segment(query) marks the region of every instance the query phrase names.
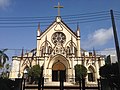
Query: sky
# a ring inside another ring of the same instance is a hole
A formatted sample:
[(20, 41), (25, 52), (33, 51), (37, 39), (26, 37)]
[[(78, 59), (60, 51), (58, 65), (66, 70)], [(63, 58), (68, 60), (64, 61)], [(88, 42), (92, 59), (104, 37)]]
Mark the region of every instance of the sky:
[[(120, 40), (120, 13), (120, 0), (0, 0), (0, 49), (8, 48), (8, 55), (12, 56), (17, 55), (21, 53), (21, 49), (23, 48), (26, 50), (30, 50), (34, 48), (36, 48), (36, 34), (38, 23), (39, 21), (41, 26), (40, 27), (43, 32), (54, 20), (57, 15), (57, 9), (53, 8), (58, 4), (58, 1), (65, 8), (61, 8), (61, 12), (60, 10), (62, 20), (74, 31), (77, 29), (77, 22), (74, 17), (74, 15), (78, 15), (82, 17), (83, 14), (90, 18), (96, 18), (97, 16), (97, 21), (92, 19), (94, 21), (90, 22), (85, 21), (83, 24), (84, 19), (88, 19), (84, 17), (83, 18), (83, 19), (78, 20), (81, 33), (81, 47), (84, 49), (89, 50), (93, 50), (93, 49), (102, 51), (111, 48), (115, 48), (113, 36), (112, 27), (110, 16), (110, 11), (111, 9), (116, 12), (114, 13), (118, 16), (115, 19), (118, 37), (119, 42)], [(31, 19), (31, 21), (28, 21), (31, 24), (14, 24), (16, 23), (20, 23), (25, 22), (27, 21), (14, 21), (15, 20), (21, 18), (27, 20)], [(99, 20), (101, 14), (97, 12), (102, 12), (102, 14), (106, 14), (105, 17), (110, 19), (104, 20)], [(51, 20), (47, 21), (47, 22), (51, 22), (49, 23), (43, 23), (46, 21), (42, 19), (38, 19), (37, 17), (41, 17), (46, 18)], [(69, 24), (69, 19), (71, 18), (76, 21), (75, 22), (74, 24)], [(71, 15), (71, 17), (67, 17), (68, 19), (64, 19), (66, 15)], [(95, 16), (90, 13), (96, 13), (96, 15)], [(30, 26), (28, 27), (22, 27), (24, 26)], [(12, 19), (13, 21), (8, 21)], [(87, 20), (92, 20), (90, 19), (89, 19)], [(35, 22), (33, 23), (30, 22)]]

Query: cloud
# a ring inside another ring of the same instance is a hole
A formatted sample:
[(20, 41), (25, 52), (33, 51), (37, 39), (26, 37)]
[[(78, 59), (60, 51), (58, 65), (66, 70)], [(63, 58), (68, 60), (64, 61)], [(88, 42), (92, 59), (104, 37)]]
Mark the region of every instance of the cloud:
[(99, 29), (92, 33), (88, 35), (87, 39), (85, 41), (84, 40), (82, 44), (83, 48), (90, 49), (94, 47), (96, 47), (104, 45), (109, 42), (109, 40), (113, 37), (112, 28), (112, 27), (108, 29), (102, 29), (104, 28), (100, 29)]
[(114, 48), (107, 48), (101, 51), (98, 52), (102, 55), (107, 55), (105, 56), (112, 55), (116, 55), (116, 49)]
[(4, 9), (10, 5), (10, 0), (0, 0), (0, 9)]
[(98, 52), (97, 50), (98, 55), (99, 54), (108, 56), (109, 54), (110, 56), (112, 64), (113, 63), (119, 62), (117, 60), (116, 49), (114, 48), (107, 48)]

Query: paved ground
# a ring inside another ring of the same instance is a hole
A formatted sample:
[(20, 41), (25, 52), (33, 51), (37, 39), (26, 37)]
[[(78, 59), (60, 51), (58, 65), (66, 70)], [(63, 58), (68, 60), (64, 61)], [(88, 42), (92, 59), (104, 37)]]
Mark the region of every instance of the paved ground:
[[(59, 82), (48, 82), (48, 83), (46, 83), (44, 85), (46, 89), (43, 90), (60, 90), (60, 89), (56, 89), (59, 88), (60, 84)], [(64, 82), (64, 86), (65, 86), (65, 88), (68, 88), (63, 90), (80, 90), (79, 88), (79, 85), (75, 85), (67, 82)], [(34, 89), (34, 86), (35, 88), (38, 88), (37, 86), (39, 85), (25, 85), (29, 87), (33, 87), (33, 89), (25, 89), (25, 90), (38, 90), (38, 89)], [(86, 89), (86, 90), (99, 90), (94, 88), (94, 89)], [(96, 88), (97, 86), (95, 86)], [(74, 89), (73, 89), (74, 88)], [(41, 89), (42, 90), (42, 89)], [(82, 90), (82, 89), (81, 90)]]
[[(43, 89), (46, 90), (61, 90), (59, 89)], [(66, 90), (80, 90), (78, 89), (63, 89)], [(24, 89), (27, 90), (39, 90), (37, 89)], [(93, 89), (84, 89), (87, 90), (93, 90)], [(94, 90), (98, 90), (99, 89), (95, 89)], [(81, 90), (82, 90), (82, 89), (81, 88)]]

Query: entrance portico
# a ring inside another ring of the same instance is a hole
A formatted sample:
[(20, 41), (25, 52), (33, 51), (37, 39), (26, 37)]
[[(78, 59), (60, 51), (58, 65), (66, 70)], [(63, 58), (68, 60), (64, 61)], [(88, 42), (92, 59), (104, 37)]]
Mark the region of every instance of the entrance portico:
[(61, 75), (64, 80), (65, 82), (66, 80), (66, 68), (64, 64), (58, 61), (58, 62), (55, 63), (52, 68), (52, 81), (60, 81), (60, 80)]
[(49, 72), (49, 75), (45, 75), (45, 77), (48, 81), (52, 82), (53, 81), (59, 81), (60, 79), (60, 75), (62, 75), (64, 79), (64, 81), (69, 82), (71, 81), (72, 82), (71, 78), (72, 79), (74, 75), (73, 71), (74, 73), (74, 71), (71, 67), (71, 61), (64, 57), (63, 55), (58, 54), (54, 56), (54, 57), (49, 59), (46, 63), (47, 64), (46, 67), (47, 65), (46, 69), (47, 67), (46, 72)]

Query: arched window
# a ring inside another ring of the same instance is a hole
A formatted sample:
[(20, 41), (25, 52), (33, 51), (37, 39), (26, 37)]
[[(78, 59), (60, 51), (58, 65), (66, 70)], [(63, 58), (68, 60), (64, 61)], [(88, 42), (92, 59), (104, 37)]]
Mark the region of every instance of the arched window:
[(27, 65), (24, 70), (24, 77), (27, 82), (28, 82), (28, 73), (29, 67)]
[(67, 51), (67, 55), (71, 54), (70, 53), (70, 48), (71, 47), (67, 46), (67, 50), (65, 51)]
[(93, 82), (95, 81), (95, 71), (93, 67), (91, 65), (88, 69), (88, 81)]
[(77, 49), (78, 48), (74, 47), (75, 52), (75, 56), (77, 56)]
[(41, 57), (45, 56), (44, 55), (44, 46), (42, 46), (41, 51)]

